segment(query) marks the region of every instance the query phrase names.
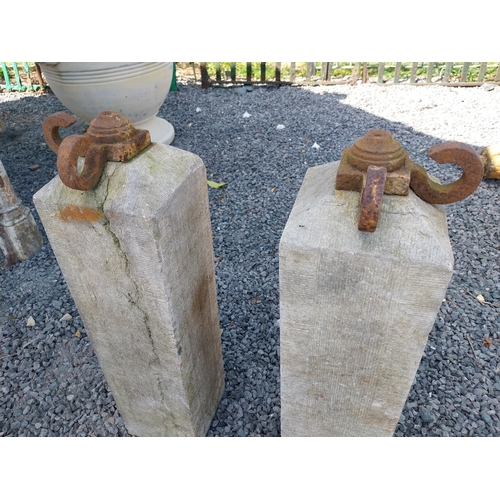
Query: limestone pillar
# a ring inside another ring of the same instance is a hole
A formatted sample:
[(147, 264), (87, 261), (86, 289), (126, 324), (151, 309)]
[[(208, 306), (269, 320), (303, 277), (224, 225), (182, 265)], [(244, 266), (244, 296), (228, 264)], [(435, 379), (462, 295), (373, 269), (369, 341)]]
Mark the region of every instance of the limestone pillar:
[(70, 190), (56, 177), (34, 195), (34, 201), (58, 261), (125, 424), (130, 433), (139, 436), (202, 436), (206, 434), (219, 402), (224, 384), (212, 241), (205, 168), (200, 158), (188, 152), (160, 144), (154, 144), (127, 163), (109, 162), (97, 187), (91, 191)]
[(431, 330), (453, 272), (453, 258), (444, 208), (424, 202), (411, 191), (409, 196), (385, 195), (377, 228), (373, 233), (358, 231), (360, 193), (334, 190), (338, 161), (308, 170), (283, 233), (280, 245), (281, 413), (282, 436), (392, 436), (404, 405)]
[(21, 203), (13, 188), (9, 178), (0, 160), (0, 247), (5, 256), (5, 265), (8, 267), (22, 261), (26, 260), (40, 249), (43, 243), (43, 238), (29, 209)]

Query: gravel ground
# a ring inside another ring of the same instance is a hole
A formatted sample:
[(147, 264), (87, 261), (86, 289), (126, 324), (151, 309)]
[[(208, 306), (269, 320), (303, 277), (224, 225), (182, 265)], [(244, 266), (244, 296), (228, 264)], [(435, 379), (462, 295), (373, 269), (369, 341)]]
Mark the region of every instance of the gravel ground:
[[(198, 154), (205, 163), (210, 180), (227, 182), (227, 188), (209, 189), (226, 382), (226, 388), (208, 436), (280, 436), (278, 249), (280, 236), (308, 167), (340, 159), (342, 150), (372, 128), (388, 129), (414, 159), (442, 181), (450, 182), (458, 172), (435, 163), (426, 156), (427, 148), (447, 140), (459, 140), (480, 149), (500, 140), (500, 87), (462, 88), (359, 85), (355, 86), (256, 88), (248, 92), (241, 88), (204, 90), (193, 84), (179, 84), (179, 91), (169, 94), (159, 113), (173, 124), (176, 130), (175, 146)], [(498, 361), (500, 300), (499, 181), (485, 180), (471, 197), (446, 208), (455, 260), (455, 271), (396, 430), (395, 436), (500, 436), (500, 365)], [(0, 271), (2, 299), (0, 321), (0, 436), (129, 436), (119, 414), (45, 234), (43, 249), (25, 262)], [(19, 197), (33, 212), (39, 227), (44, 231), (32, 203), (32, 195), (55, 175), (55, 156), (44, 142), (40, 128), (46, 115), (65, 109), (50, 92), (39, 96), (0, 93), (0, 115), (8, 129), (0, 135), (0, 158)], [(68, 133), (82, 133), (86, 127), (79, 121)], [(26, 326), (31, 316), (35, 326)], [(475, 298), (481, 293), (484, 304)], [(73, 318), (61, 320), (66, 313)]]

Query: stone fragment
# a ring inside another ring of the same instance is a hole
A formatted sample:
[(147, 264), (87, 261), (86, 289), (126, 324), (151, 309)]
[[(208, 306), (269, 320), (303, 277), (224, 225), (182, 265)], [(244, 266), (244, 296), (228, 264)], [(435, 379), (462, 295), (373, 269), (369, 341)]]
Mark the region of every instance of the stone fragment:
[(494, 179), (500, 179), (500, 143), (498, 144), (493, 144), (482, 150), (480, 154), (481, 159), (485, 169), (484, 176), (485, 178)]
[(26, 206), (22, 205), (14, 190), (3, 165), (0, 160), (0, 247), (5, 256), (5, 263), (6, 267), (16, 264), (25, 260), (40, 249), (43, 243), (43, 238), (39, 231), (32, 214)]
[(419, 414), (421, 418), (424, 423), (431, 423), (435, 421), (435, 420), (432, 414), (428, 409), (423, 406), (419, 406)]

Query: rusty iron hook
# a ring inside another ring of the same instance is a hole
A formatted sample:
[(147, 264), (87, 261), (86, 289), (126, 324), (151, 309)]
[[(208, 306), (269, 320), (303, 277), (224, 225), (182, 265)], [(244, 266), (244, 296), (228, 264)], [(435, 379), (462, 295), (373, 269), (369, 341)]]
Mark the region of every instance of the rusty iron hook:
[(432, 180), (424, 168), (410, 160), (408, 153), (404, 151), (399, 143), (393, 139), (389, 131), (382, 130), (371, 130), (363, 137), (357, 140), (351, 147), (344, 150), (340, 162), (336, 180), (336, 189), (362, 192), (358, 227), (360, 231), (372, 232), (376, 230), (382, 204), (383, 194), (407, 195), (410, 187), (423, 201), (435, 204), (448, 204), (462, 200), (474, 192), (480, 184), (484, 174), (484, 168), (479, 155), (471, 146), (458, 142), (448, 142), (429, 148), (428, 155), (440, 164), (453, 163), (461, 167), (463, 174), (458, 180), (446, 185), (442, 185)]
[(45, 118), (42, 128), (43, 135), (46, 142), (53, 152), (57, 154), (63, 139), (61, 137), (59, 133), (59, 128), (65, 128), (75, 123), (78, 119), (64, 112), (57, 112)]
[(484, 175), (484, 168), (479, 155), (473, 147), (463, 143), (450, 141), (434, 146), (428, 150), (428, 156), (440, 164), (450, 163), (458, 165), (463, 171), (462, 176), (457, 180), (449, 184), (443, 185), (433, 181), (423, 167), (410, 161), (410, 168), (411, 174), (410, 187), (420, 198), (429, 203), (436, 204), (448, 204), (460, 201), (472, 194), (478, 187)]
[[(108, 161), (125, 162), (129, 160), (151, 144), (150, 132), (146, 130), (136, 129), (127, 118), (114, 111), (103, 111), (91, 122), (88, 131), (83, 135), (73, 134), (62, 140), (59, 133), (59, 128), (69, 126), (77, 120), (65, 113), (60, 112), (49, 116), (44, 122), (43, 127), (44, 138), (51, 149), (58, 155), (57, 162), (57, 168), (61, 180), (67, 187), (78, 190), (87, 191), (96, 187), (99, 182)], [(80, 157), (85, 157), (83, 167), (79, 162)]]

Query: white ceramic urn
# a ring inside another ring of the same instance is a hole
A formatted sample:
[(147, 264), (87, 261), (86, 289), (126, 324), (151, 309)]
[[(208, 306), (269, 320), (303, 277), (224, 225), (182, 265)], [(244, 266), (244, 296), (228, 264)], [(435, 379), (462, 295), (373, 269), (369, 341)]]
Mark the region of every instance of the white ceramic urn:
[(52, 91), (65, 107), (85, 122), (90, 123), (101, 111), (113, 110), (128, 118), (136, 128), (149, 130), (153, 142), (169, 144), (173, 141), (175, 133), (173, 126), (166, 120), (156, 116), (170, 89), (173, 71), (173, 62), (165, 62), (40, 62), (39, 64)]

